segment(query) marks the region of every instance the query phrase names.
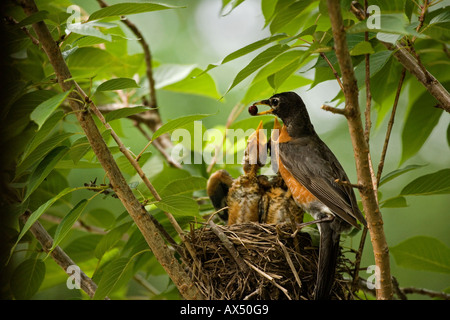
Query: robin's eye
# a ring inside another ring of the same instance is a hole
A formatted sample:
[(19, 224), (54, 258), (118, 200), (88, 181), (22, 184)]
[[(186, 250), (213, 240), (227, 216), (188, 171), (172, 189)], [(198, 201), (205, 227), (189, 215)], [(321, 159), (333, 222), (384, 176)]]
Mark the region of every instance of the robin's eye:
[(273, 107), (277, 107), (279, 104), (279, 100), (278, 98), (275, 98), (271, 99), (271, 106)]

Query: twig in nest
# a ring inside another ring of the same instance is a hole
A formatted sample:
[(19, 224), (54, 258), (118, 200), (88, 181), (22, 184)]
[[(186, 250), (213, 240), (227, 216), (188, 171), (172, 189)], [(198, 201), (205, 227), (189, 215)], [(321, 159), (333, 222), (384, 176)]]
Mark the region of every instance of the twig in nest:
[(257, 272), (261, 275), (266, 278), (284, 293), (289, 300), (293, 300), (292, 299), (289, 295), (287, 290), (276, 282), (274, 278), (258, 268), (247, 261), (244, 262), (247, 263), (248, 266)]
[(287, 261), (291, 269), (298, 284), (300, 288), (302, 288), (302, 284), (297, 271), (287, 250), (285, 246), (278, 240), (278, 243), (282, 249), (285, 255)]
[(331, 221), (335, 218), (330, 216), (329, 216), (327, 217), (311, 221), (300, 223), (302, 224), (296, 223), (296, 229), (294, 233), (290, 236), (293, 237), (293, 239), (302, 228), (310, 225), (324, 222)]
[(230, 241), (223, 231), (219, 229), (217, 225), (211, 220), (210, 219), (208, 223), (211, 228), (211, 229), (217, 236), (221, 241), (232, 257), (238, 266), (241, 270), (241, 271), (245, 273), (248, 272), (248, 268), (245, 263), (239, 255), (239, 254), (234, 247), (234, 246)]

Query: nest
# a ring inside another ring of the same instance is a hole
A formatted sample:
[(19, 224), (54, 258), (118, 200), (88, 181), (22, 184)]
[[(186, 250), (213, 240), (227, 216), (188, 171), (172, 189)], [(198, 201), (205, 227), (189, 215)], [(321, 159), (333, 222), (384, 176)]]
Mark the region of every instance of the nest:
[[(247, 223), (228, 226), (217, 225), (212, 223), (197, 229), (193, 229), (185, 240), (196, 258), (186, 261), (187, 266), (197, 286), (207, 299), (213, 299), (252, 300), (256, 299), (271, 300), (283, 299), (302, 300), (309, 300), (313, 298), (313, 292), (316, 280), (318, 257), (318, 248), (312, 245), (311, 235), (304, 232), (298, 232), (294, 234), (290, 224), (269, 225), (265, 224)], [(338, 260), (338, 266), (331, 294), (331, 299), (349, 300), (353, 298), (348, 282), (342, 276), (344, 270), (349, 270), (348, 261), (341, 254)]]

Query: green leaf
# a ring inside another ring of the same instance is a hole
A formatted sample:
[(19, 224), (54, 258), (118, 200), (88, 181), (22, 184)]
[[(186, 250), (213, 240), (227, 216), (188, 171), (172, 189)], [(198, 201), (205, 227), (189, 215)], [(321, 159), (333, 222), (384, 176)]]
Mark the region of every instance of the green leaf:
[(64, 117), (64, 112), (62, 111), (57, 111), (50, 116), (41, 127), (30, 142), (22, 158), (26, 158), (30, 153), (36, 149), (39, 145), (48, 135)]
[(175, 216), (199, 216), (199, 210), (198, 205), (196, 201), (190, 197), (185, 196), (181, 195), (173, 195), (165, 197), (160, 201), (154, 203), (158, 208), (166, 212), (169, 212)]
[(17, 167), (16, 175), (19, 175), (28, 169), (39, 163), (44, 156), (57, 146), (59, 145), (70, 137), (74, 135), (73, 133), (64, 133), (60, 134), (56, 134), (39, 144), (27, 157), (22, 160)]
[(154, 73), (155, 87), (156, 89), (160, 89), (164, 87), (168, 86), (181, 81), (187, 78), (197, 66), (193, 65), (166, 64), (163, 64), (155, 69)]
[(290, 48), (290, 47), (286, 45), (282, 45), (278, 44), (267, 49), (259, 54), (245, 67), (238, 73), (230, 86), (226, 92), (227, 93), (238, 84), (260, 68), (276, 57)]
[[(389, 60), (392, 54), (392, 52), (388, 50), (383, 50), (370, 55), (370, 76), (371, 78), (379, 72), (386, 64)], [(357, 80), (358, 86), (360, 87), (364, 84), (365, 76), (365, 62), (364, 60), (356, 66), (355, 71), (355, 76)]]
[(109, 250), (118, 242), (131, 226), (131, 222), (126, 222), (113, 229), (106, 234), (100, 241), (97, 246), (95, 250), (95, 254), (94, 254), (97, 259), (101, 259), (105, 253)]
[(450, 248), (445, 245), (444, 243), (437, 239), (426, 236), (417, 236), (406, 240), (393, 247), (390, 248), (390, 251), (394, 257), (398, 265), (402, 267), (411, 269), (445, 273), (450, 274)]
[(108, 6), (92, 13), (89, 18), (89, 21), (96, 20), (108, 17), (114, 16), (118, 16), (136, 14), (146, 12), (157, 11), (162, 10), (180, 8), (184, 8), (177, 6), (169, 6), (160, 4), (148, 3), (131, 2), (127, 3), (121, 3)]
[[(243, 0), (222, 0), (222, 5), (221, 14), (225, 16), (229, 14), (238, 6), (245, 1)], [(225, 10), (229, 7), (228, 11)]]
[(297, 17), (308, 7), (311, 2), (309, 1), (298, 1), (291, 4), (282, 10), (277, 12), (270, 26), (270, 30), (272, 34), (280, 30), (284, 26), (286, 25)]
[(72, 259), (78, 263), (84, 262), (85, 261), (90, 260), (94, 257), (94, 253), (96, 246), (102, 237), (101, 235), (97, 234), (90, 234), (78, 237), (74, 240), (70, 242), (67, 246), (65, 246), (64, 250)]
[(389, 181), (405, 173), (425, 166), (426, 165), (422, 165), (412, 164), (414, 165), (409, 165), (403, 168), (395, 170), (387, 174), (380, 179), (380, 181), (379, 186), (380, 186)]
[(380, 14), (380, 28), (374, 28), (365, 20), (359, 22), (347, 29), (347, 32), (351, 34), (353, 33), (372, 32), (377, 32), (400, 35), (410, 35), (418, 37), (423, 38), (423, 36), (415, 31), (415, 29), (410, 27), (408, 21), (406, 17), (403, 13), (394, 13), (390, 14)]
[(383, 208), (387, 207), (388, 208), (396, 208), (407, 207), (408, 205), (405, 197), (399, 196), (397, 197), (391, 198), (381, 202), (381, 207)]
[(79, 78), (91, 78), (97, 76), (103, 76), (106, 78), (111, 78), (111, 70), (114, 66), (113, 64), (114, 58), (111, 53), (96, 47), (84, 47), (80, 48), (70, 55), (67, 62), (70, 70), (74, 79)]
[(132, 264), (133, 260), (126, 258), (118, 258), (107, 265), (101, 278), (99, 282), (98, 287), (94, 295), (93, 300), (101, 300), (105, 298), (112, 290), (119, 287), (118, 284), (122, 282), (121, 280), (124, 279), (131, 270), (130, 267)]
[(35, 110), (31, 113), (30, 117), (37, 125), (38, 123), (39, 130), (49, 116), (56, 110), (68, 96), (71, 93), (72, 89), (65, 92), (60, 93), (45, 101), (37, 106)]
[(86, 207), (89, 200), (83, 199), (75, 205), (75, 206), (62, 220), (58, 225), (55, 232), (53, 244), (51, 248), (49, 253), (54, 250), (65, 237), (68, 233), (74, 224), (79, 218)]
[(144, 106), (135, 106), (137, 107), (133, 107), (123, 108), (109, 112), (105, 115), (105, 118), (106, 122), (110, 122), (110, 121), (122, 118), (125, 118), (135, 114), (141, 113), (150, 110), (152, 110), (152, 108)]
[(276, 41), (288, 37), (284, 34), (277, 34), (257, 41), (241, 48), (226, 56), (220, 63), (216, 64), (212, 64), (208, 65), (206, 69), (201, 73), (196, 76), (198, 77), (212, 69), (231, 61), (241, 57), (256, 50), (261, 48), (271, 43)]
[(74, 141), (70, 149), (69, 154), (69, 155), (72, 160), (74, 164), (77, 164), (81, 159), (91, 148), (90, 144), (86, 136), (84, 136)]
[(178, 195), (204, 189), (206, 188), (206, 182), (207, 184), (206, 178), (193, 176), (188, 178), (176, 180), (171, 182), (162, 189), (159, 194), (163, 198), (166, 196), (174, 195)]
[(370, 42), (366, 41), (363, 41), (354, 46), (353, 49), (350, 50), (350, 54), (354, 56), (359, 55), (367, 54), (371, 54), (375, 52), (374, 51)]
[(421, 32), (429, 36), (433, 39), (446, 43), (450, 40), (450, 14), (447, 8), (443, 8), (436, 11), (437, 15), (436, 15), (430, 20), (428, 25), (421, 29)]
[(403, 127), (402, 136), (402, 153), (400, 165), (419, 151), (437, 124), (442, 114), (442, 109), (438, 108), (434, 108), (434, 104), (438, 102), (426, 91), (425, 91), (413, 102)]
[(31, 258), (22, 262), (14, 271), (11, 277), (10, 282), (10, 287), (12, 292), (14, 296), (17, 300), (26, 300), (32, 298), (39, 289), (44, 279), (46, 270), (45, 263), (40, 259)]
[[(274, 94), (274, 89), (270, 85), (267, 80), (259, 81), (260, 82), (253, 83), (247, 91), (244, 98), (242, 99), (241, 103), (245, 104), (252, 103), (256, 101), (261, 100), (261, 97), (269, 97)], [(292, 75), (284, 82), (278, 88), (278, 92), (282, 92), (291, 91), (304, 86), (311, 84), (311, 80), (305, 78), (295, 74)], [(258, 125), (257, 125), (252, 128), (254, 128)]]
[(103, 91), (110, 91), (126, 89), (133, 88), (138, 88), (140, 87), (136, 82), (134, 79), (126, 78), (118, 78), (114, 79), (108, 80), (98, 86), (96, 91), (98, 92)]
[(161, 88), (165, 90), (184, 93), (204, 96), (215, 99), (219, 99), (221, 97), (218, 92), (216, 84), (213, 78), (208, 74), (206, 74), (201, 77), (195, 76), (202, 71), (198, 68), (194, 68), (191, 73), (187, 75), (184, 79), (175, 83), (163, 87)]
[(257, 74), (251, 82), (254, 83), (266, 79), (270, 76), (289, 66), (291, 63), (296, 62), (298, 63), (302, 57), (306, 55), (306, 51), (297, 50), (288, 51), (283, 53), (278, 56), (272, 61), (262, 68)]
[(28, 181), (27, 188), (23, 201), (25, 201), (36, 189), (41, 183), (50, 173), (54, 168), (59, 161), (65, 156), (69, 149), (68, 147), (64, 146), (60, 146), (52, 150), (39, 164), (32, 173)]
[(198, 114), (196, 115), (190, 115), (181, 117), (167, 122), (163, 125), (156, 131), (154, 133), (152, 137), (152, 140), (154, 140), (158, 137), (166, 133), (169, 133), (176, 129), (181, 128), (186, 125), (190, 124), (192, 122), (200, 120), (211, 115), (212, 114)]
[(83, 23), (75, 23), (67, 24), (67, 28), (70, 32), (82, 35), (87, 36), (95, 37), (101, 39), (111, 42), (113, 37), (109, 34), (104, 34), (103, 32), (96, 28), (97, 27), (99, 23), (95, 21), (91, 22)]
[(404, 187), (400, 194), (401, 195), (425, 195), (442, 194), (446, 194), (450, 193), (450, 169), (445, 169), (429, 174), (420, 177), (414, 180)]
[(44, 10), (33, 13), (22, 20), (17, 24), (17, 27), (21, 28), (22, 27), (35, 23), (42, 21), (48, 17), (49, 12), (45, 10)]
[(113, 261), (106, 266), (102, 276), (99, 282), (98, 287), (94, 295), (93, 300), (99, 300), (103, 299), (113, 291), (118, 289), (127, 282), (132, 275), (134, 260), (137, 256), (144, 252), (148, 252), (150, 250), (148, 249), (139, 252), (135, 254), (130, 258), (119, 258)]
[(19, 242), (25, 234), (30, 228), (39, 218), (44, 212), (54, 204), (57, 200), (66, 195), (78, 189), (76, 188), (65, 188), (65, 189), (60, 192), (60, 193), (43, 204), (36, 210), (30, 215), (27, 221), (23, 227), (14, 245), (11, 250), (11, 255)]
[(93, 225), (101, 228), (108, 229), (113, 225), (115, 218), (114, 214), (110, 211), (106, 209), (101, 208), (97, 208), (88, 211), (83, 218), (83, 221), (87, 223), (89, 225)]

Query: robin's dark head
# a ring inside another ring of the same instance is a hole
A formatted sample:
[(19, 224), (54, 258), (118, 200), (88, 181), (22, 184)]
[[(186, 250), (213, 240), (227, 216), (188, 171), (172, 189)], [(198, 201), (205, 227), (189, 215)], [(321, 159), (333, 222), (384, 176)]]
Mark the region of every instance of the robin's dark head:
[(270, 106), (270, 110), (257, 113), (256, 115), (260, 115), (273, 114), (280, 118), (286, 126), (290, 135), (293, 136), (297, 136), (312, 133), (314, 132), (307, 110), (303, 101), (297, 93), (293, 92), (283, 92), (285, 93), (274, 94), (271, 98), (254, 103), (254, 105), (265, 105)]

